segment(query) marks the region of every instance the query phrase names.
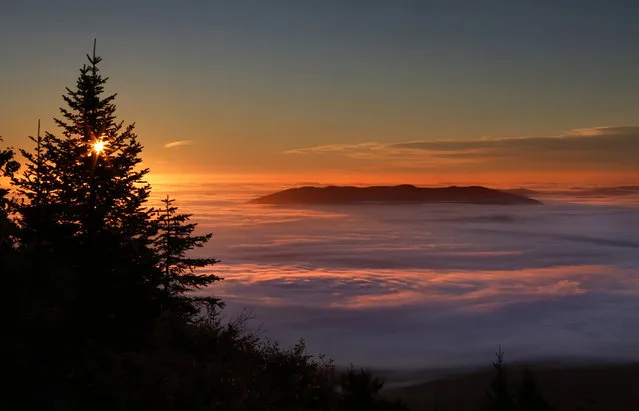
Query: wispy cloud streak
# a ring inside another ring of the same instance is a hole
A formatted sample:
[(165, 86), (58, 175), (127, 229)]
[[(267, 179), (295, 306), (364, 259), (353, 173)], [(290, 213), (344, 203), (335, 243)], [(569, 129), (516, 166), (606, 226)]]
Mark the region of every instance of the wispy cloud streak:
[(464, 169), (502, 170), (507, 169), (536, 169), (540, 167), (557, 170), (610, 168), (615, 169), (637, 169), (636, 153), (639, 153), (639, 127), (596, 127), (585, 129), (577, 129), (555, 136), (546, 136), (442, 140), (422, 140), (402, 142), (371, 142), (355, 144), (338, 144), (288, 150), (286, 154), (307, 155), (334, 155), (362, 161), (368, 160), (400, 168), (418, 168), (429, 169), (449, 166)]
[(182, 146), (186, 146), (195, 144), (196, 143), (192, 140), (180, 140), (178, 141), (171, 142), (169, 143), (164, 145), (164, 148), (173, 148)]

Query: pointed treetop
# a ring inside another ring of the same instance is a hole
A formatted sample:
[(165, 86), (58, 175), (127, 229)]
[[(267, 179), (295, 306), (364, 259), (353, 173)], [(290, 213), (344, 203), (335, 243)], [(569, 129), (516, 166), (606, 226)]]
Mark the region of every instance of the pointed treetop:
[(97, 39), (94, 38), (93, 48), (92, 53), (92, 55), (87, 54), (86, 56), (89, 61), (91, 64), (93, 69), (95, 69), (95, 67), (98, 63), (102, 61), (102, 58), (96, 55), (96, 47)]

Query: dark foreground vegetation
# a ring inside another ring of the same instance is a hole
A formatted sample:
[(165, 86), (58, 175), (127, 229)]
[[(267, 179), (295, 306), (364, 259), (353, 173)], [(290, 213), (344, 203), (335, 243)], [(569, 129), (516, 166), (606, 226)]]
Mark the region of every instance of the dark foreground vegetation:
[[(193, 291), (222, 280), (206, 269), (218, 262), (213, 258), (193, 258), (190, 252), (206, 243), (211, 236), (195, 234), (196, 226), (167, 197), (159, 209), (148, 208), (151, 187), (144, 180), (148, 170), (141, 167), (141, 146), (132, 126), (117, 121), (113, 95), (104, 95), (105, 79), (99, 73), (95, 51), (81, 71), (76, 85), (63, 96), (65, 104), (56, 123), (61, 131), (31, 137), (31, 149), (0, 149), (0, 270), (3, 282), (2, 388), (0, 410), (184, 410), (404, 410), (408, 408), (390, 395), (380, 395), (383, 384), (368, 372), (354, 369), (339, 373), (329, 361), (307, 355), (303, 342), (289, 349), (259, 338), (247, 331), (242, 320), (226, 323), (219, 318), (224, 303), (213, 297), (195, 297)], [(521, 393), (511, 394), (500, 352), (488, 393), (481, 401), (473, 399), (475, 409), (500, 410), (551, 410), (531, 377), (523, 380)], [(444, 409), (435, 403), (431, 409)]]
[(222, 280), (205, 269), (218, 261), (212, 258), (192, 258), (190, 252), (206, 243), (211, 235), (195, 235), (195, 225), (166, 198), (162, 207), (153, 210), (146, 205), (152, 190), (144, 179), (148, 171), (141, 166), (141, 147), (132, 125), (125, 125), (116, 119), (115, 95), (104, 95), (105, 79), (99, 73), (100, 58), (93, 53), (81, 70), (75, 88), (67, 88), (59, 119), (55, 120), (62, 133), (31, 136), (32, 147), (19, 153), (7, 148), (0, 150), (0, 167), (3, 185), (0, 194), (0, 271), (3, 281), (3, 301), (2, 373), (6, 381), (0, 401), (0, 410), (352, 410), (401, 410), (403, 406), (377, 397), (382, 385), (368, 373), (354, 370), (339, 374), (329, 361), (307, 355), (302, 342), (290, 349), (260, 339), (246, 331), (241, 321), (222, 323), (219, 314), (224, 302), (212, 297), (194, 297), (192, 291)]
[[(574, 410), (587, 411), (604, 410), (608, 411), (639, 410), (639, 364), (568, 365), (564, 364), (530, 364), (508, 366), (508, 391), (512, 401), (505, 403), (511, 407), (502, 409), (539, 410)], [(384, 392), (385, 397), (392, 399), (401, 398), (411, 410), (418, 411), (444, 410), (471, 411), (481, 410), (480, 404), (485, 404), (488, 398), (486, 392), (495, 378), (495, 370), (484, 369), (477, 371), (454, 375), (414, 385), (390, 389)]]

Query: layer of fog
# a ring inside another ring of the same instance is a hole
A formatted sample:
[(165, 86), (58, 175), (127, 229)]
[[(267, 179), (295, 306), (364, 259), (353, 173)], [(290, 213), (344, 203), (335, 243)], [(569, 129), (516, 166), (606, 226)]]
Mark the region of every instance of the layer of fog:
[(571, 196), (569, 191), (538, 194), (544, 206), (479, 206), (473, 205), (329, 206), (300, 209), (243, 204), (251, 197), (271, 191), (275, 188), (258, 185), (234, 186), (212, 185), (201, 187), (183, 187), (177, 195), (184, 210), (194, 212), (202, 230), (214, 232), (213, 240), (198, 254), (215, 256), (223, 261), (212, 269), (226, 280), (200, 292), (218, 294), (227, 302), (226, 315), (233, 316), (250, 307), (257, 316), (252, 325), (261, 325), (265, 335), (289, 345), (304, 336), (311, 352), (326, 353), (338, 363), (390, 368), (435, 368), (488, 364), (498, 343), (506, 347), (510, 360), (553, 358), (639, 359), (639, 210), (635, 195), (623, 198)]

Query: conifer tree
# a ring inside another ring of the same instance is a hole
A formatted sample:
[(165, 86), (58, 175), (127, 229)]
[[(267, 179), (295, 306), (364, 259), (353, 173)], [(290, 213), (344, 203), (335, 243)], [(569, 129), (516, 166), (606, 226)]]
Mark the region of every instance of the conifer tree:
[(487, 402), (486, 411), (508, 411), (514, 409), (514, 403), (509, 388), (506, 369), (504, 362), (504, 354), (500, 344), (498, 350), (496, 353), (496, 360), (493, 362), (493, 366), (495, 373), (490, 392), (487, 395)]
[[(168, 297), (180, 297), (196, 304), (201, 303), (211, 310), (222, 305), (218, 299), (211, 297), (186, 297), (185, 294), (222, 279), (214, 274), (197, 273), (194, 271), (220, 262), (214, 258), (200, 258), (187, 255), (187, 252), (196, 248), (200, 248), (210, 240), (213, 234), (194, 235), (197, 224), (189, 222), (192, 214), (179, 214), (177, 207), (173, 204), (175, 200), (168, 196), (162, 200), (163, 207), (157, 210), (157, 224), (158, 234), (154, 241), (154, 245), (159, 257), (159, 267), (162, 271), (162, 287)], [(195, 308), (191, 306), (191, 311)]]
[[(180, 350), (174, 344), (174, 332), (168, 333), (166, 346), (155, 334), (165, 311), (195, 314), (199, 303), (220, 304), (216, 299), (192, 298), (182, 294), (218, 279), (214, 276), (196, 276), (192, 269), (214, 263), (214, 259), (189, 258), (186, 254), (190, 248), (202, 246), (211, 236), (192, 236), (195, 225), (188, 223), (188, 216), (172, 216), (166, 220), (170, 226), (170, 250), (164, 257), (155, 246), (159, 225), (146, 203), (151, 187), (143, 180), (148, 171), (141, 166), (141, 146), (134, 132), (134, 126), (116, 120), (115, 95), (104, 95), (106, 79), (102, 77), (98, 68), (101, 58), (96, 56), (94, 51), (82, 68), (75, 88), (67, 88), (60, 119), (55, 120), (62, 130), (61, 135), (46, 133), (30, 139), (35, 145), (33, 151), (21, 151), (27, 163), (24, 173), (12, 180), (25, 201), (17, 209), (20, 219), (20, 257), (9, 275), (19, 279), (19, 287), (13, 287), (21, 329), (13, 345), (28, 353), (28, 360), (23, 358), (24, 375), (15, 381), (27, 382), (30, 372), (34, 395), (30, 400), (41, 409), (54, 406), (56, 400), (63, 404), (60, 409), (85, 409), (98, 396), (116, 401), (125, 401), (132, 388), (123, 386), (120, 393), (109, 393), (109, 387), (126, 372), (132, 358), (144, 359), (162, 344), (164, 350)], [(13, 153), (2, 151), (0, 156), (7, 177), (15, 171), (12, 160)], [(149, 379), (164, 378), (157, 367), (160, 359), (148, 365)], [(91, 409), (118, 409), (114, 403), (92, 404)], [(196, 327), (185, 329), (180, 344), (186, 344), (187, 337)]]
[(40, 120), (38, 120), (38, 126), (37, 137), (29, 136), (28, 138), (35, 144), (35, 148), (33, 152), (28, 151), (20, 148), (20, 152), (26, 161), (25, 166), (25, 170), (22, 176), (23, 181), (19, 179), (19, 183), (21, 187), (20, 192), (26, 196), (31, 202), (34, 207), (41, 205), (46, 200), (47, 194), (44, 187), (44, 177), (47, 173), (45, 167), (47, 164), (44, 154), (44, 139), (40, 133)]
[[(211, 308), (221, 305), (217, 299), (191, 297), (191, 292), (221, 279), (213, 274), (200, 275), (196, 270), (218, 262), (212, 258), (197, 258), (188, 252), (205, 244), (212, 235), (197, 235), (189, 214), (180, 214), (168, 196), (161, 211), (145, 208), (150, 188), (143, 180), (147, 170), (140, 167), (141, 146), (131, 126), (116, 121), (114, 96), (103, 96), (106, 79), (101, 77), (97, 67), (101, 60), (93, 52), (88, 64), (82, 67), (76, 88), (67, 90), (61, 119), (56, 121), (64, 133), (60, 136), (49, 133), (33, 139), (35, 150), (22, 152), (27, 162), (24, 174), (12, 180), (26, 202), (9, 211), (8, 189), (0, 190), (0, 221), (10, 221), (9, 212), (16, 211), (20, 215), (19, 248), (11, 246), (6, 254), (14, 261), (8, 270), (0, 254), (0, 272), (5, 276), (11, 310), (2, 310), (6, 317), (3, 364), (10, 378), (1, 409), (112, 410), (194, 410), (217, 409), (232, 410), (263, 409), (294, 410), (361, 409), (372, 404), (374, 410), (405, 410), (400, 406), (386, 402), (377, 396), (381, 384), (367, 375), (348, 380), (342, 397), (335, 392), (334, 367), (314, 362), (299, 345), (291, 351), (260, 342), (259, 338), (231, 325), (223, 328), (218, 316), (192, 321), (202, 303)], [(0, 172), (10, 178), (18, 168), (10, 150), (0, 150)], [(0, 239), (9, 238), (0, 232)]]
[(36, 244), (39, 248), (46, 239), (51, 239), (53, 235), (53, 229), (57, 223), (55, 216), (51, 214), (51, 180), (46, 177), (53, 172), (48, 157), (52, 151), (46, 150), (47, 146), (55, 137), (48, 132), (44, 138), (40, 133), (40, 120), (38, 120), (37, 137), (29, 136), (29, 140), (35, 144), (33, 152), (23, 149), (19, 149), (24, 161), (24, 170), (21, 175), (13, 177), (13, 182), (18, 188), (18, 192), (22, 198), (20, 209), (22, 230), (21, 235), (22, 246), (27, 247)]
[[(38, 248), (28, 250), (34, 282), (51, 283), (57, 287), (59, 304), (55, 311), (65, 313), (64, 321), (69, 335), (76, 335), (78, 344), (90, 338), (113, 343), (142, 337), (160, 311), (157, 256), (152, 246), (155, 229), (150, 210), (145, 203), (150, 193), (150, 186), (143, 178), (149, 171), (141, 166), (141, 146), (135, 133), (133, 124), (126, 126), (116, 119), (115, 95), (104, 95), (104, 86), (108, 79), (101, 76), (98, 66), (102, 59), (95, 54), (95, 42), (93, 54), (87, 55), (88, 63), (82, 66), (75, 88), (67, 88), (63, 99), (67, 106), (60, 108), (61, 119), (53, 119), (62, 130), (62, 136), (49, 133), (31, 140), (36, 144), (34, 153), (23, 152), (27, 165), (25, 173), (14, 182), (27, 201), (20, 210), (25, 245), (37, 237)], [(60, 270), (42, 269), (42, 260), (49, 266), (58, 266)], [(79, 323), (86, 324), (82, 329), (73, 326)], [(44, 239), (47, 247), (41, 247)]]
[(82, 66), (75, 90), (67, 89), (67, 94), (63, 98), (68, 107), (60, 109), (63, 119), (55, 119), (56, 124), (63, 129), (64, 138), (52, 139), (50, 149), (54, 155), (52, 160), (56, 173), (58, 201), (65, 205), (61, 216), (63, 221), (77, 225), (78, 233), (91, 235), (105, 230), (116, 229), (130, 238), (141, 235), (148, 235), (149, 215), (143, 206), (150, 193), (150, 186), (143, 180), (149, 169), (140, 168), (142, 145), (138, 142), (133, 123), (125, 127), (123, 122), (116, 122), (115, 94), (104, 96), (104, 85), (108, 79), (101, 76), (98, 66), (102, 59), (96, 56), (94, 51), (92, 56), (87, 55), (89, 64)]

